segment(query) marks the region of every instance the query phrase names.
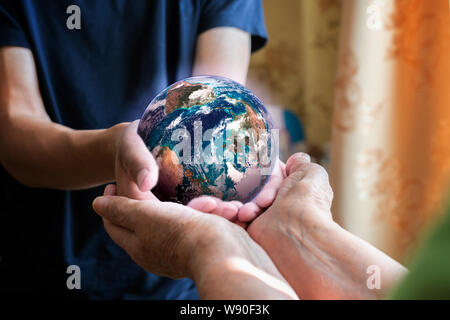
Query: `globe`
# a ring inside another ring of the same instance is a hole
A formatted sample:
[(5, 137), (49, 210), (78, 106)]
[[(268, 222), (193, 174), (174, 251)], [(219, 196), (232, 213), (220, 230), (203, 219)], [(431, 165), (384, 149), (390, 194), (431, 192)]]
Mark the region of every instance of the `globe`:
[(227, 201), (235, 200), (247, 202), (257, 195), (270, 177), (276, 156), (272, 132), (273, 126), (267, 110), (258, 98), (250, 91), (239, 83), (226, 78), (214, 76), (201, 76), (184, 79), (173, 84), (161, 92), (150, 102), (139, 123), (138, 132), (155, 159), (160, 169), (158, 182), (153, 192), (161, 201), (172, 201), (185, 204), (194, 198), (203, 195), (211, 195)]

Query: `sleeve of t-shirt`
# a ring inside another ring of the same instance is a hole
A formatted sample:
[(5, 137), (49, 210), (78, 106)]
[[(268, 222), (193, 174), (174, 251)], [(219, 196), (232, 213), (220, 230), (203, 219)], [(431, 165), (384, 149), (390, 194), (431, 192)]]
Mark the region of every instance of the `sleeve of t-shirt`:
[(235, 27), (247, 32), (251, 35), (251, 49), (252, 53), (261, 48), (266, 44), (268, 36), (265, 25), (263, 7), (260, 0), (203, 0), (202, 5), (198, 33), (217, 27)]
[(19, 22), (19, 11), (17, 5), (14, 1), (0, 0), (0, 46), (17, 46), (29, 48), (30, 46), (24, 31)]

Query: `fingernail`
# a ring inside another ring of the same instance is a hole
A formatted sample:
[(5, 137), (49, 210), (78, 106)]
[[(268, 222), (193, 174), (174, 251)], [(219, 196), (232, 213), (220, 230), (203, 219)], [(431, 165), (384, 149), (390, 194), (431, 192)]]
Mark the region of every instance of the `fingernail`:
[(149, 173), (150, 172), (146, 169), (142, 169), (138, 174), (137, 179), (137, 184), (141, 191), (149, 191), (147, 190), (142, 190), (142, 187)]
[(93, 206), (95, 210), (96, 210), (107, 205), (108, 201), (109, 201), (107, 197), (101, 196), (102, 197), (97, 197), (93, 202)]
[(222, 215), (225, 219), (234, 221), (232, 219), (237, 217), (238, 210), (235, 208), (225, 208), (222, 213)]
[(297, 153), (296, 156), (296, 158), (302, 159), (308, 162), (312, 161), (311, 160), (310, 156), (308, 154), (304, 153)]

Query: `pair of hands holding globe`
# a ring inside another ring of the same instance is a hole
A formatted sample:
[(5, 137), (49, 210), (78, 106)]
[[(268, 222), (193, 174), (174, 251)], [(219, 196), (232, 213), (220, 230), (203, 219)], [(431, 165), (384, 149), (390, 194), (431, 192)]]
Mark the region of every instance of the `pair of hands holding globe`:
[[(137, 200), (150, 200), (159, 201), (158, 198), (150, 191), (158, 182), (159, 169), (153, 157), (144, 143), (137, 133), (138, 119), (124, 129), (122, 137), (118, 140), (115, 171), (117, 185), (108, 185), (105, 191), (105, 195), (118, 195)], [(245, 228), (252, 221), (265, 209), (270, 206), (275, 198), (278, 189), (281, 183), (286, 176), (286, 165), (277, 159), (277, 163), (274, 167), (271, 177), (264, 187), (255, 198), (251, 201), (244, 204), (238, 201), (223, 201), (217, 198), (208, 196), (204, 196), (196, 198), (190, 201), (187, 206), (205, 213), (212, 213), (223, 217)]]
[[(232, 267), (234, 271), (239, 271), (239, 265), (246, 265), (245, 270), (253, 269), (262, 272), (276, 284), (275, 298), (297, 298), (296, 294), (279, 271), (282, 263), (274, 258), (279, 247), (277, 243), (280, 232), (285, 232), (292, 224), (304, 223), (303, 228), (309, 225), (332, 221), (330, 210), (332, 195), (326, 172), (322, 167), (311, 163), (308, 155), (300, 153), (291, 156), (285, 165), (279, 160), (270, 179), (258, 195), (248, 203), (233, 201), (228, 202), (212, 197), (204, 196), (191, 200), (186, 206), (176, 203), (160, 201), (151, 191), (158, 181), (158, 167), (153, 157), (137, 132), (138, 121), (135, 121), (125, 128), (117, 146), (116, 169), (116, 185), (109, 185), (105, 188), (104, 195), (94, 200), (93, 208), (103, 218), (105, 229), (114, 241), (127, 252), (134, 261), (146, 270), (156, 274), (173, 278), (188, 277), (194, 279), (201, 297), (212, 297), (203, 288), (215, 285), (211, 280), (221, 277), (232, 261), (241, 261)], [(274, 295), (266, 296), (267, 283), (256, 278), (239, 280), (244, 271), (240, 270), (234, 277), (237, 284), (245, 282), (246, 286), (241, 290), (236, 298), (246, 297), (246, 291), (254, 297), (254, 292), (259, 292), (262, 298), (274, 298)], [(219, 295), (223, 286), (214, 291)]]

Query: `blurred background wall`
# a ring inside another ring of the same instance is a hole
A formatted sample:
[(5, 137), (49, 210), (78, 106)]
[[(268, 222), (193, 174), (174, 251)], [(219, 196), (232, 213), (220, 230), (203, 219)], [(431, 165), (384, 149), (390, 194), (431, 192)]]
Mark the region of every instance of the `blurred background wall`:
[(407, 260), (408, 252), (416, 247), (421, 234), (439, 210), (450, 178), (450, 15), (449, 0), (263, 0), (269, 37), (269, 45), (252, 57), (248, 85), (269, 107), (284, 130), (282, 137), (282, 154), (284, 158), (298, 150), (310, 152), (316, 160), (327, 167), (335, 194), (333, 215), (345, 227), (401, 261)]
[[(333, 105), (334, 83), (337, 64), (337, 54), (341, 1), (333, 0), (263, 0), (269, 40), (267, 47), (252, 56), (249, 74), (248, 85), (263, 101), (267, 105), (276, 106), (289, 110), (299, 117), (304, 127), (304, 133), (307, 138), (309, 152), (319, 161), (326, 163), (326, 156), (325, 152), (328, 148), (331, 134), (331, 121)], [(296, 150), (296, 145), (292, 146)]]

